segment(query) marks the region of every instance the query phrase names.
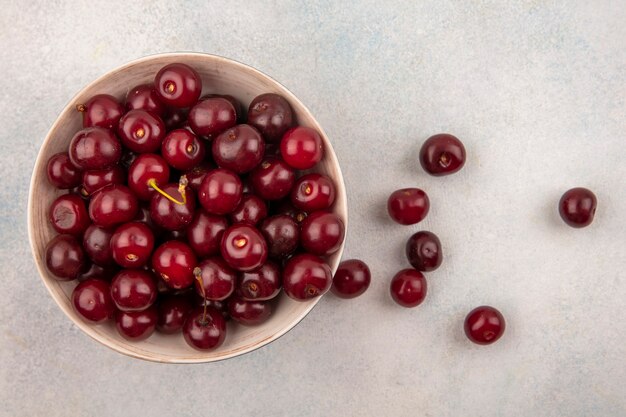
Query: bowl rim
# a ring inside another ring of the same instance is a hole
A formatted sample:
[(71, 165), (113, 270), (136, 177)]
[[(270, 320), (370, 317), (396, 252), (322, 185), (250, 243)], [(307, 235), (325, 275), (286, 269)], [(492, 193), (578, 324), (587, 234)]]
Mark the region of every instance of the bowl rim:
[[(270, 76), (251, 66), (238, 61), (218, 55), (199, 52), (168, 52), (147, 55), (131, 61), (106, 72), (76, 92), (57, 116), (40, 145), (30, 180), (27, 210), (27, 223), (29, 242), (33, 259), (41, 280), (55, 302), (69, 320), (94, 340), (114, 351), (135, 358), (158, 363), (170, 363), (183, 364), (216, 362), (236, 357), (253, 351), (269, 344), (283, 336), (301, 322), (319, 302), (323, 296), (309, 301), (309, 306), (296, 318), (271, 336), (234, 350), (227, 351), (224, 355), (216, 357), (203, 357), (203, 352), (195, 351), (196, 355), (182, 358), (164, 357), (137, 347), (132, 342), (112, 339), (94, 329), (98, 326), (79, 320), (74, 320), (71, 306), (62, 301), (59, 287), (53, 288), (54, 282), (45, 278), (48, 273), (43, 261), (37, 257), (37, 249), (35, 245), (35, 231), (33, 218), (35, 207), (35, 195), (36, 190), (35, 177), (47, 160), (40, 151), (49, 142), (61, 121), (61, 116), (69, 110), (73, 109), (77, 98), (94, 85), (113, 75), (124, 71), (133, 66), (157, 59), (165, 58), (170, 59), (192, 57), (205, 58), (236, 67), (245, 72), (250, 72), (253, 76), (267, 79), (281, 90), (281, 94), (288, 96), (289, 100), (298, 103), (314, 122), (326, 145), (330, 145), (330, 152), (325, 153), (337, 175), (337, 201), (343, 201), (343, 209), (341, 213), (347, 236), (348, 226), (348, 218), (347, 199), (344, 179), (337, 157), (324, 130), (308, 108), (285, 86)], [(341, 259), (346, 242), (344, 238), (331, 269), (333, 276)]]

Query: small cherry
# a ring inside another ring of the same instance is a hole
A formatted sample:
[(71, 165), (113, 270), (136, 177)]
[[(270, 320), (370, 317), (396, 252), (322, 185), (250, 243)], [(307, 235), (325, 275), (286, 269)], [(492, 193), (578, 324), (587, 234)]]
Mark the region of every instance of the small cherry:
[(138, 268), (147, 264), (150, 259), (154, 246), (155, 240), (153, 232), (146, 224), (139, 222), (130, 222), (121, 225), (116, 229), (110, 240), (110, 245), (113, 258), (117, 264), (125, 268)]
[(55, 230), (61, 234), (69, 234), (79, 236), (88, 228), (91, 222), (84, 202), (80, 196), (73, 194), (64, 194), (55, 199), (51, 205), (49, 211), (49, 220)]
[(267, 245), (265, 240), (261, 233), (254, 227), (244, 224), (238, 224), (230, 227), (223, 233), (220, 249), (223, 258), (229, 266), (239, 271), (250, 271), (255, 269), (262, 265), (267, 260)]
[(388, 212), (391, 218), (398, 223), (405, 225), (416, 224), (425, 218), (429, 211), (430, 205), (429, 198), (425, 192), (418, 188), (405, 188), (393, 192), (388, 199), (387, 206)]
[(363, 261), (356, 259), (352, 259), (341, 262), (333, 278), (332, 292), (340, 298), (349, 299), (357, 297), (363, 294), (369, 287), (371, 280), (371, 275), (369, 267)]
[(125, 269), (116, 274), (111, 283), (111, 296), (117, 308), (122, 311), (141, 311), (151, 306), (155, 301), (157, 297), (157, 288), (155, 280), (150, 272), (138, 269)]
[(571, 189), (564, 193), (559, 202), (559, 213), (564, 222), (570, 226), (576, 228), (581, 228), (590, 225), (593, 221), (597, 206), (597, 199), (593, 192), (585, 188), (580, 187)]
[(401, 306), (409, 308), (415, 307), (422, 303), (426, 296), (427, 290), (427, 283), (423, 274), (415, 269), (405, 269), (398, 272), (392, 279), (390, 287), (390, 293), (394, 301)]
[(113, 317), (115, 313), (115, 306), (110, 294), (110, 287), (109, 283), (103, 280), (92, 278), (79, 283), (73, 290), (71, 298), (74, 310), (84, 319), (95, 324), (102, 323)]
[(79, 185), (80, 185), (82, 177), (79, 169), (71, 163), (68, 153), (58, 153), (49, 158), (47, 165), (47, 176), (50, 183), (54, 186), (60, 189), (70, 189)]
[(466, 151), (461, 141), (453, 135), (447, 134), (437, 134), (427, 139), (422, 146), (420, 153), (420, 162), (424, 170), (431, 175), (436, 176), (442, 176), (454, 173), (458, 171), (463, 167), (466, 157)]
[(155, 77), (154, 84), (157, 94), (162, 102), (168, 106), (179, 107), (189, 107), (195, 104), (200, 96), (202, 88), (202, 83), (199, 74), (192, 68), (186, 64), (178, 63), (174, 63), (165, 66), (159, 71)]
[(197, 259), (192, 249), (185, 243), (178, 241), (168, 241), (159, 246), (154, 252), (152, 258), (152, 266), (154, 270), (165, 282), (171, 289), (183, 289), (191, 286), (194, 280), (194, 276), (193, 271), (197, 264)]
[(73, 235), (58, 235), (46, 244), (46, 265), (48, 269), (58, 281), (66, 281), (75, 279), (86, 265), (86, 258), (83, 250), (78, 240)]
[(287, 131), (281, 139), (280, 148), (280, 152), (283, 159), (287, 164), (296, 169), (303, 170), (309, 169), (316, 165), (322, 158), (324, 153), (322, 138), (316, 130), (302, 126), (298, 126)]
[(406, 256), (412, 266), (419, 271), (427, 272), (437, 269), (441, 264), (443, 259), (443, 255), (439, 238), (433, 233), (426, 231), (419, 231), (412, 235), (406, 243)]
[(329, 266), (320, 258), (311, 254), (300, 254), (294, 256), (287, 261), (283, 270), (283, 287), (286, 294), (293, 299), (297, 301), (303, 301), (320, 296), (327, 292), (331, 285), (332, 281), (332, 273)]
[(151, 336), (155, 331), (158, 318), (156, 307), (152, 306), (142, 311), (118, 311), (115, 316), (115, 321), (116, 327), (120, 335), (126, 339), (132, 341), (139, 341), (144, 340)]
[(83, 127), (100, 127), (108, 129), (114, 128), (125, 111), (116, 98), (110, 95), (104, 94), (99, 94), (89, 99), (86, 103), (77, 105), (76, 109), (83, 114)]
[(481, 306), (472, 310), (466, 317), (464, 324), (465, 335), (474, 343), (482, 345), (486, 345), (494, 343), (501, 337), (505, 330), (506, 326), (505, 320), (502, 314), (495, 308), (488, 306)]

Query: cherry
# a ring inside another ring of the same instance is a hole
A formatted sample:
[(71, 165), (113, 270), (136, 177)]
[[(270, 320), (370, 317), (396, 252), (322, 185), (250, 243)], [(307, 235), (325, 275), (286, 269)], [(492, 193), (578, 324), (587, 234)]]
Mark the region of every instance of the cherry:
[(115, 317), (115, 321), (116, 327), (120, 335), (126, 339), (132, 341), (138, 341), (145, 340), (154, 333), (158, 317), (156, 307), (153, 306), (141, 311), (118, 311)]
[(211, 138), (217, 135), (235, 125), (237, 121), (237, 116), (236, 109), (230, 101), (224, 98), (216, 97), (212, 97), (200, 101), (194, 106), (190, 110), (188, 119), (191, 129), (198, 135)]
[(139, 153), (152, 153), (160, 149), (164, 136), (165, 138), (166, 129), (165, 125), (161, 118), (151, 113), (144, 110), (131, 110), (120, 119), (117, 132), (121, 140), (122, 144), (132, 151)]
[[(161, 193), (155, 193), (151, 199), (150, 208), (150, 214), (152, 219), (158, 226), (171, 231), (179, 230), (183, 229), (192, 222), (196, 205), (194, 191), (184, 187), (185, 179), (182, 184), (168, 184), (163, 187)], [(182, 186), (183, 193), (180, 192)]]
[(237, 121), (243, 120), (245, 118), (244, 115), (241, 103), (234, 97), (230, 95), (207, 94), (200, 98), (200, 102), (201, 101), (213, 98), (220, 98), (228, 100), (235, 110), (237, 117)]
[(289, 128), (291, 128), (295, 121), (295, 117), (288, 101), (278, 94), (268, 93), (255, 97), (250, 104), (248, 111), (248, 123), (258, 129), (267, 142), (278, 142)]
[(427, 294), (427, 283), (423, 274), (417, 270), (411, 269), (403, 269), (394, 276), (391, 282), (390, 289), (390, 293), (394, 301), (398, 304), (404, 307), (415, 307), (422, 303)]
[(214, 256), (203, 261), (194, 269), (194, 274), (196, 278), (195, 283), (196, 292), (201, 296), (208, 300), (214, 300), (219, 301), (228, 298), (234, 291), (237, 278), (236, 272), (228, 266), (224, 260), (218, 256)]
[(120, 142), (110, 130), (98, 127), (90, 127), (78, 131), (73, 137), (69, 146), (69, 157), (73, 165), (81, 170), (104, 169), (115, 165), (121, 157), (122, 149)]
[(81, 174), (78, 168), (71, 163), (68, 153), (58, 153), (49, 158), (47, 165), (47, 176), (50, 183), (54, 186), (60, 189), (70, 189), (77, 186), (81, 183)]
[(266, 200), (278, 200), (287, 196), (290, 192), (293, 186), (295, 179), (295, 173), (285, 162), (277, 158), (271, 157), (267, 157), (250, 173), (250, 178), (254, 192), (262, 198)]
[(369, 267), (363, 261), (356, 259), (352, 259), (341, 262), (334, 276), (331, 291), (340, 298), (349, 299), (357, 297), (364, 293), (369, 287), (371, 280), (371, 275)]
[(70, 234), (78, 236), (84, 232), (90, 224), (89, 218), (85, 204), (80, 196), (73, 194), (66, 194), (60, 196), (54, 200), (49, 209), (49, 220), (56, 231), (62, 234)]
[(230, 128), (222, 133), (213, 140), (212, 147), (212, 154), (215, 161), (220, 167), (228, 169), (240, 174), (249, 172), (259, 164), (263, 158), (265, 147), (265, 143), (261, 135), (253, 126), (242, 124)]
[(146, 265), (150, 258), (154, 245), (154, 236), (152, 231), (146, 224), (139, 222), (131, 222), (120, 225), (112, 236), (110, 242), (111, 249), (113, 258), (117, 264), (125, 268), (138, 268)]
[(185, 171), (184, 175), (186, 176), (189, 185), (194, 191), (198, 192), (203, 181), (207, 173), (216, 168), (214, 165), (208, 162), (203, 162), (189, 170)]
[(165, 282), (171, 289), (183, 289), (189, 287), (193, 283), (194, 277), (193, 270), (197, 264), (197, 260), (191, 248), (186, 244), (179, 241), (168, 241), (159, 246), (154, 252), (152, 258), (152, 266), (154, 270)]
[(388, 199), (387, 206), (388, 212), (391, 218), (398, 223), (405, 225), (416, 224), (425, 218), (429, 211), (430, 205), (429, 199), (426, 193), (422, 190), (418, 188), (405, 188), (393, 192)]
[(295, 183), (291, 192), (291, 201), (295, 208), (309, 212), (326, 209), (331, 207), (335, 200), (336, 192), (334, 184), (330, 178), (324, 175), (315, 173), (311, 173), (300, 177)]
[(466, 157), (465, 149), (461, 141), (454, 136), (449, 134), (437, 134), (427, 139), (422, 146), (420, 153), (420, 162), (423, 169), (432, 176), (442, 176), (451, 174), (457, 172), (463, 167)]
[(118, 184), (113, 184), (105, 187), (96, 193), (92, 198), (89, 205), (89, 215), (94, 224), (103, 227), (109, 227), (130, 221), (137, 215), (139, 208), (139, 204), (137, 198), (126, 186)]
[(267, 260), (267, 245), (265, 240), (259, 231), (254, 227), (244, 224), (238, 224), (230, 227), (224, 232), (221, 242), (220, 249), (223, 258), (229, 266), (240, 271), (250, 271), (259, 267)]
[(292, 204), (290, 200), (284, 200), (276, 203), (279, 203), (272, 208), (274, 213), (278, 215), (286, 215), (292, 218), (297, 224), (301, 224), (304, 219), (308, 216), (308, 213), (300, 209), (298, 209)]
[(234, 173), (225, 169), (216, 169), (207, 173), (200, 187), (198, 195), (199, 201), (206, 211), (211, 214), (222, 215), (232, 212), (237, 206), (241, 200), (242, 194), (242, 183), (239, 177)]
[(170, 174), (170, 170), (168, 165), (162, 157), (156, 154), (145, 153), (137, 156), (131, 165), (128, 171), (128, 186), (136, 195), (140, 200), (150, 200), (155, 191), (154, 185), (161, 187), (168, 182)]
[(160, 299), (157, 305), (157, 312), (158, 316), (157, 323), (157, 331), (167, 334), (173, 334), (179, 332), (182, 328), (187, 317), (193, 308), (190, 297), (183, 295), (169, 295)]
[(271, 303), (256, 300), (254, 301), (248, 301), (237, 297), (233, 297), (228, 302), (228, 311), (231, 318), (241, 324), (247, 326), (255, 326), (263, 323), (270, 318), (272, 312)]
[(286, 294), (293, 299), (297, 301), (304, 301), (322, 295), (327, 292), (331, 285), (332, 281), (332, 273), (329, 266), (320, 258), (311, 254), (298, 254), (289, 259), (286, 263), (283, 270), (283, 287)]
[(281, 287), (281, 272), (279, 266), (274, 262), (268, 260), (264, 265), (252, 271), (241, 273), (237, 286), (239, 294), (243, 300), (254, 301), (263, 301), (271, 299), (275, 297), (279, 294)]
[(104, 322), (113, 317), (115, 313), (115, 306), (110, 294), (110, 287), (108, 282), (98, 279), (92, 278), (79, 283), (74, 289), (72, 293), (72, 304), (76, 312), (86, 320), (96, 324)]
[(126, 180), (126, 175), (123, 169), (120, 166), (116, 165), (107, 169), (84, 171), (82, 179), (82, 190), (87, 196), (91, 196), (97, 191), (110, 184), (124, 184)]
[(593, 221), (597, 206), (597, 199), (593, 192), (585, 188), (580, 187), (578, 188), (573, 188), (564, 193), (559, 202), (559, 212), (561, 217), (565, 223), (574, 228), (581, 228), (590, 225)]
[(92, 262), (101, 266), (109, 266), (114, 265), (113, 255), (110, 244), (111, 239), (113, 235), (113, 230), (100, 227), (92, 224), (86, 230), (83, 236), (83, 247), (86, 253)]
[(477, 344), (484, 345), (490, 344), (496, 342), (503, 334), (506, 326), (504, 316), (496, 309), (489, 306), (481, 306), (472, 310), (465, 318), (464, 328), (466, 336), (473, 342)]
[(202, 83), (199, 74), (192, 68), (186, 64), (178, 63), (175, 63), (164, 66), (157, 74), (154, 83), (157, 94), (162, 102), (169, 106), (180, 107), (189, 107), (195, 104), (200, 96), (202, 88)]
[(99, 94), (89, 99), (86, 103), (77, 105), (76, 109), (83, 114), (83, 127), (100, 127), (108, 129), (111, 129), (116, 126), (120, 118), (124, 114), (124, 109), (114, 96), (104, 94)]
[(46, 264), (49, 271), (54, 275), (57, 280), (64, 281), (75, 279), (85, 266), (85, 256), (79, 242), (74, 236), (68, 235), (58, 235), (49, 242), (46, 247)]
[(297, 223), (288, 215), (283, 214), (273, 216), (266, 219), (261, 223), (259, 229), (267, 241), (269, 256), (276, 259), (283, 259), (292, 254), (297, 249), (300, 238), (300, 229)]
[(211, 307), (204, 307), (192, 311), (187, 318), (183, 327), (183, 335), (186, 342), (192, 347), (199, 350), (210, 350), (215, 349), (223, 343), (226, 336), (226, 322), (221, 312)]
[(150, 112), (160, 117), (164, 115), (165, 108), (152, 84), (145, 84), (143, 85), (139, 85), (129, 90), (126, 96), (125, 104), (127, 110), (142, 110)]
[(301, 242), (304, 249), (308, 252), (317, 255), (324, 256), (329, 255), (337, 251), (343, 242), (345, 234), (345, 229), (343, 221), (334, 213), (325, 211), (319, 211), (313, 213), (303, 220), (301, 226)]
[(113, 277), (119, 270), (115, 267), (104, 267), (94, 263), (90, 263), (88, 266), (83, 268), (77, 277), (78, 281), (82, 282), (88, 279), (97, 278), (109, 282), (111, 281)]
[(280, 145), (280, 152), (285, 162), (293, 168), (303, 170), (309, 169), (316, 165), (323, 157), (324, 151), (322, 139), (318, 132), (310, 128), (302, 126), (298, 126), (287, 131), (282, 138)]
[(199, 164), (204, 158), (206, 152), (204, 142), (200, 141), (193, 133), (185, 129), (177, 129), (170, 132), (163, 141), (161, 147), (161, 153), (163, 157), (171, 167), (181, 170), (185, 170), (190, 169)]
[(440, 240), (435, 234), (427, 231), (419, 231), (410, 237), (406, 244), (406, 256), (412, 266), (419, 271), (427, 272), (437, 269), (442, 263), (443, 257)]
[(118, 309), (122, 311), (139, 311), (144, 310), (152, 305), (155, 301), (157, 297), (157, 287), (154, 279), (151, 273), (143, 270), (133, 269), (125, 269), (116, 274), (111, 283), (111, 296)]
[(222, 236), (224, 232), (228, 227), (228, 221), (223, 217), (214, 215), (207, 213), (203, 210), (197, 210), (193, 219), (186, 231), (188, 243), (199, 257), (206, 257), (220, 253), (220, 245)]
[(253, 194), (244, 194), (239, 204), (234, 211), (229, 214), (229, 218), (232, 223), (246, 223), (254, 226), (262, 220), (267, 217), (268, 211), (267, 206), (262, 199)]

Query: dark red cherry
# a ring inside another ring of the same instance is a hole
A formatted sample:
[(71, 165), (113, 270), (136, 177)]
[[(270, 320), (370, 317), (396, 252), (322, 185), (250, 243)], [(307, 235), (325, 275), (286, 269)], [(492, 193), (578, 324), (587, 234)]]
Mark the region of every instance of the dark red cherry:
[(564, 193), (559, 202), (559, 213), (564, 222), (570, 226), (576, 228), (581, 228), (590, 225), (593, 221), (597, 206), (597, 199), (593, 192), (585, 188), (580, 187), (571, 189)]
[(110, 227), (133, 220), (137, 214), (139, 209), (139, 204), (136, 196), (132, 193), (128, 187), (118, 184), (113, 184), (103, 188), (94, 195), (91, 200), (89, 206), (89, 215), (94, 224), (106, 228)]
[(463, 167), (466, 157), (465, 149), (461, 141), (454, 136), (449, 134), (438, 134), (431, 137), (424, 142), (420, 151), (420, 162), (424, 170), (431, 175), (436, 176), (448, 175), (457, 172)]
[(108, 282), (98, 279), (87, 279), (76, 286), (72, 293), (72, 304), (75, 311), (84, 319), (93, 323), (102, 323), (113, 317), (115, 313), (115, 306), (110, 294), (110, 287)]
[(155, 78), (154, 83), (156, 91), (161, 101), (168, 106), (181, 107), (189, 107), (195, 104), (200, 96), (202, 88), (202, 83), (199, 74), (192, 68), (186, 64), (178, 63), (174, 63), (165, 66), (158, 72)]
[(49, 271), (54, 275), (57, 280), (64, 281), (75, 279), (84, 267), (86, 263), (84, 252), (79, 242), (74, 236), (68, 235), (57, 235), (46, 245), (46, 265)]
[(72, 139), (69, 146), (69, 156), (73, 165), (82, 170), (104, 169), (115, 165), (120, 159), (122, 152), (121, 143), (110, 130), (98, 127), (92, 127), (83, 129), (77, 132)]
[(419, 231), (411, 236), (407, 242), (406, 247), (406, 256), (412, 266), (419, 271), (423, 271), (427, 272), (437, 269), (441, 264), (443, 259), (443, 255), (439, 238), (433, 233), (426, 231)]
[(165, 123), (158, 116), (144, 110), (131, 110), (123, 116), (120, 120), (117, 132), (123, 145), (134, 152), (141, 153), (153, 153), (159, 150), (166, 133)]
[(99, 170), (91, 170), (83, 172), (82, 188), (86, 194), (90, 196), (104, 187), (110, 184), (124, 184), (126, 180), (126, 174), (122, 168), (118, 165), (116, 165), (110, 168)]
[(240, 174), (246, 173), (250, 171), (260, 163), (264, 155), (265, 143), (259, 132), (253, 126), (242, 124), (230, 128), (222, 133), (213, 140), (212, 145), (212, 153), (214, 161), (221, 167), (228, 169)]
[(280, 292), (282, 281), (280, 267), (274, 262), (268, 260), (264, 265), (252, 271), (241, 273), (237, 284), (238, 292), (242, 299), (251, 301), (255, 300), (259, 301), (263, 301), (271, 299), (277, 296)]
[(160, 117), (164, 115), (165, 108), (152, 84), (146, 84), (142, 85), (139, 85), (129, 90), (126, 96), (125, 104), (127, 110), (141, 110), (148, 111)]
[(322, 158), (324, 154), (323, 142), (321, 137), (316, 130), (302, 126), (298, 126), (287, 131), (281, 139), (280, 148), (280, 152), (283, 159), (288, 165), (296, 169), (303, 170), (309, 169), (316, 165)]
[(152, 230), (146, 224), (139, 222), (131, 222), (120, 225), (115, 231), (111, 238), (110, 243), (113, 258), (117, 264), (125, 268), (139, 268), (147, 264), (151, 256), (155, 240)]
[(242, 183), (239, 177), (231, 171), (224, 169), (216, 169), (207, 173), (200, 187), (198, 197), (201, 204), (207, 212), (211, 214), (222, 215), (232, 212), (237, 206), (241, 200), (242, 196)]
[(336, 190), (333, 181), (328, 177), (322, 174), (312, 173), (300, 177), (295, 183), (291, 192), (291, 201), (295, 208), (309, 212), (326, 209), (331, 207), (335, 200), (336, 194)]
[(289, 103), (281, 96), (277, 94), (267, 93), (255, 97), (250, 104), (248, 111), (248, 123), (258, 129), (267, 142), (279, 142), (287, 130), (293, 126), (295, 122), (295, 117)]
[(109, 266), (105, 267), (98, 265), (94, 263), (89, 263), (89, 265), (83, 268), (77, 277), (77, 280), (80, 282), (93, 278), (100, 279), (105, 281), (110, 282), (114, 276), (119, 270), (117, 266)]
[(263, 200), (254, 194), (244, 194), (239, 204), (234, 211), (229, 214), (229, 218), (232, 223), (246, 223), (251, 225), (255, 225), (267, 217), (268, 211), (267, 206)]
[(114, 128), (125, 111), (116, 98), (110, 95), (104, 94), (99, 94), (89, 99), (86, 103), (77, 105), (77, 110), (83, 114), (83, 127), (100, 127), (108, 129)]
[(47, 165), (47, 176), (50, 183), (54, 186), (60, 189), (70, 189), (79, 185), (82, 179), (80, 170), (71, 163), (68, 153), (58, 153), (49, 158)]
[(162, 157), (156, 154), (145, 153), (138, 155), (128, 170), (128, 187), (136, 194), (138, 198), (145, 201), (150, 200), (155, 192), (153, 185), (161, 187), (168, 183), (170, 175), (170, 170), (168, 165)]
[(55, 199), (51, 205), (49, 211), (49, 220), (54, 228), (58, 233), (79, 236), (89, 227), (90, 222), (86, 207), (84, 202), (80, 196), (73, 194), (64, 194)]
[(186, 177), (189, 185), (194, 191), (198, 192), (203, 181), (207, 173), (216, 168), (212, 163), (206, 161), (195, 166), (191, 169), (184, 172), (184, 174)]
[(422, 303), (427, 294), (427, 283), (423, 274), (415, 269), (405, 269), (398, 272), (392, 279), (390, 287), (390, 293), (394, 301), (398, 304), (404, 307), (415, 307)]
[(430, 204), (427, 194), (422, 190), (418, 188), (405, 188), (393, 192), (388, 199), (387, 206), (388, 212), (391, 218), (398, 223), (405, 225), (415, 224), (423, 220), (429, 212)]
[(303, 248), (308, 252), (317, 255), (324, 256), (329, 255), (337, 251), (341, 246), (343, 242), (345, 234), (345, 229), (343, 221), (335, 213), (323, 211), (318, 211), (311, 214), (302, 221), (300, 238)]
[(156, 307), (152, 306), (142, 311), (118, 311), (115, 316), (116, 327), (120, 335), (126, 339), (132, 341), (139, 341), (144, 340), (151, 336), (155, 330), (158, 318)]
[(294, 256), (287, 261), (283, 270), (283, 287), (286, 294), (293, 299), (297, 301), (303, 301), (320, 296), (327, 292), (331, 285), (332, 281), (332, 273), (329, 266), (319, 257), (311, 254), (300, 254)]
[(502, 314), (495, 308), (488, 306), (481, 306), (472, 310), (466, 317), (464, 325), (465, 335), (473, 342), (482, 345), (487, 345), (495, 342), (501, 337), (505, 330), (506, 326), (505, 320)]
[(295, 181), (295, 174), (292, 168), (288, 166), (285, 162), (277, 158), (271, 157), (267, 157), (250, 173), (250, 179), (254, 193), (266, 200), (278, 200), (287, 196), (291, 191)]
[(197, 255), (202, 258), (217, 254), (219, 254), (222, 235), (229, 225), (227, 220), (223, 217), (207, 213), (201, 209), (196, 211), (193, 220), (186, 230), (187, 239), (189, 244)]
[(236, 272), (219, 256), (214, 256), (203, 261), (199, 264), (194, 271), (195, 279), (195, 288), (197, 293), (206, 299), (219, 301), (228, 298), (234, 291), (237, 278)]
[(237, 297), (233, 297), (228, 302), (228, 311), (231, 318), (241, 324), (247, 326), (254, 326), (259, 325), (265, 322), (270, 318), (272, 311), (271, 303), (256, 300), (254, 301), (248, 301)]
[[(191, 223), (193, 219), (196, 204), (195, 193), (189, 188), (185, 188), (185, 199), (179, 191), (179, 184), (167, 184), (162, 187), (162, 191), (169, 196), (174, 198), (177, 202), (172, 201), (164, 195), (160, 193), (154, 193), (151, 200), (150, 207), (150, 214), (152, 219), (158, 226), (171, 231), (183, 229)], [(184, 202), (183, 205), (178, 203)]]
[(179, 332), (182, 328), (187, 317), (193, 308), (193, 307), (190, 297), (185, 295), (167, 295), (160, 299), (160, 300), (157, 304), (157, 312), (158, 316), (157, 325), (157, 331), (166, 334), (173, 334)]
[(226, 336), (226, 322), (221, 312), (214, 308), (208, 307), (206, 311), (202, 308), (198, 308), (192, 311), (187, 318), (183, 327), (183, 335), (186, 342), (192, 347), (198, 350), (204, 351), (216, 349), (223, 343)]
[(201, 101), (191, 108), (188, 119), (191, 129), (198, 135), (211, 138), (216, 136), (227, 129), (235, 125), (237, 121), (237, 116), (235, 108), (228, 99), (217, 97), (212, 97)]
[(257, 229), (251, 226), (244, 224), (238, 224), (230, 227), (223, 233), (220, 249), (223, 258), (229, 266), (240, 271), (250, 271), (264, 264), (267, 258), (267, 245), (265, 239)]
[(363, 261), (356, 259), (352, 259), (341, 262), (333, 278), (332, 292), (340, 298), (349, 299), (357, 297), (364, 293), (369, 287), (371, 279), (371, 275), (369, 267)]
[(268, 249), (268, 255), (275, 259), (283, 259), (292, 254), (298, 247), (300, 239), (300, 229), (295, 220), (288, 215), (283, 214), (273, 216), (266, 219), (261, 223), (259, 229), (267, 241)]
[(194, 281), (194, 276), (193, 271), (197, 264), (197, 259), (192, 249), (185, 243), (178, 241), (168, 241), (159, 246), (154, 252), (152, 258), (152, 266), (154, 270), (166, 283), (170, 288), (177, 289), (183, 289), (191, 286)]
[(86, 230), (83, 236), (83, 247), (86, 253), (93, 263), (103, 266), (109, 266), (114, 265), (113, 255), (111, 250), (110, 243), (114, 230), (104, 228), (91, 224)]
[(202, 162), (205, 156), (206, 151), (204, 142), (198, 139), (198, 137), (191, 132), (185, 129), (177, 129), (168, 133), (162, 143), (161, 149), (161, 153), (163, 157), (171, 167), (181, 170), (185, 170), (190, 169)]
[(116, 274), (111, 283), (111, 296), (117, 308), (122, 311), (139, 311), (144, 310), (152, 305), (155, 301), (157, 297), (157, 288), (155, 280), (150, 272), (138, 269), (125, 269)]

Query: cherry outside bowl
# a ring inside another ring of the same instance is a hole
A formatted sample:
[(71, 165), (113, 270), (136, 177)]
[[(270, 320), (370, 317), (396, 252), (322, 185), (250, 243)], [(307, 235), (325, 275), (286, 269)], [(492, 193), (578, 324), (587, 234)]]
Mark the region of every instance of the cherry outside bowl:
[[(38, 270), (45, 285), (56, 302), (69, 318), (90, 337), (119, 352), (134, 357), (158, 362), (175, 363), (191, 363), (210, 362), (238, 356), (270, 343), (284, 334), (301, 321), (316, 304), (320, 298), (305, 302), (296, 302), (283, 294), (271, 319), (259, 327), (230, 326), (225, 343), (218, 349), (208, 352), (199, 352), (186, 345), (181, 334), (166, 335), (156, 332), (146, 340), (138, 342), (128, 342), (118, 334), (113, 323), (94, 325), (84, 322), (73, 309), (71, 303), (71, 293), (77, 282), (61, 282), (54, 279), (47, 269), (45, 263), (45, 245), (56, 234), (47, 218), (48, 207), (61, 192), (47, 182), (46, 171), (47, 161), (53, 154), (67, 150), (73, 134), (81, 128), (81, 114), (75, 110), (76, 104), (83, 103), (96, 94), (105, 93), (113, 95), (122, 101), (128, 89), (136, 85), (152, 82), (160, 68), (170, 63), (181, 62), (190, 65), (201, 75), (203, 83), (203, 93), (229, 94), (238, 99), (246, 108), (254, 97), (263, 93), (277, 93), (286, 98), (293, 108), (298, 124), (316, 129), (320, 134), (325, 144), (325, 156), (316, 169), (330, 176), (336, 184), (337, 196), (333, 209), (343, 220), (347, 227), (347, 212), (345, 187), (337, 158), (329, 141), (323, 130), (311, 113), (292, 93), (279, 83), (254, 68), (219, 56), (197, 53), (168, 53), (141, 58), (111, 71), (86, 86), (69, 102), (52, 126), (40, 149), (31, 180), (28, 208), (28, 225), (31, 248)], [(337, 268), (343, 250), (343, 246), (328, 259), (333, 273)]]

